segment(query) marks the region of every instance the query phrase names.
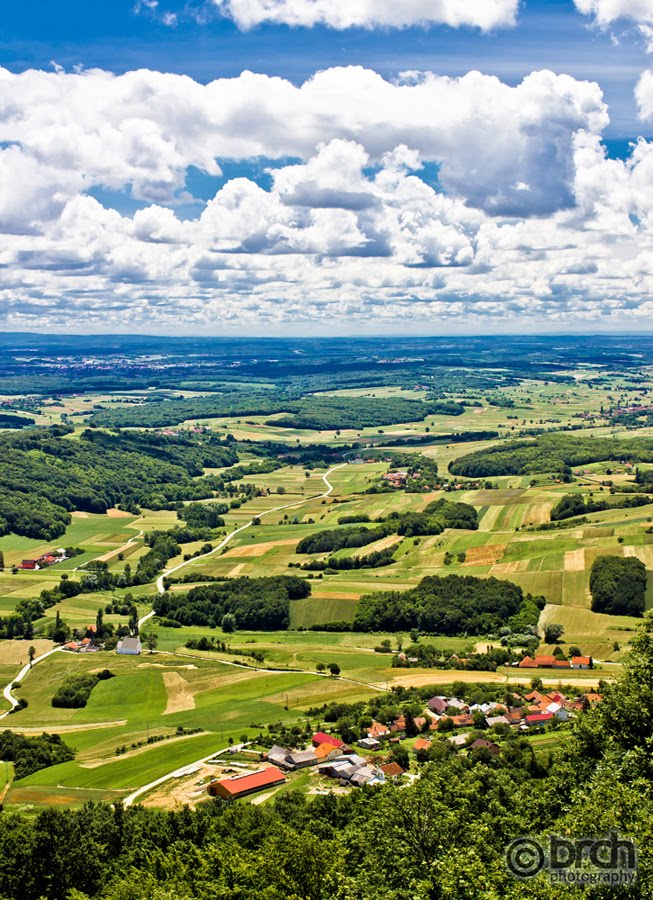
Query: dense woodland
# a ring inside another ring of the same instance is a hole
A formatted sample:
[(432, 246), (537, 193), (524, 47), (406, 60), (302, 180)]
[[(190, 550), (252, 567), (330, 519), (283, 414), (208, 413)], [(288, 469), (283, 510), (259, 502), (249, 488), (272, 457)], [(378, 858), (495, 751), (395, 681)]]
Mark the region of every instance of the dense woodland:
[(186, 593), (167, 593), (157, 596), (154, 601), (154, 609), (158, 617), (185, 625), (208, 626), (221, 626), (226, 615), (233, 615), (237, 629), (264, 630), (280, 630), (288, 628), (290, 621), (290, 601), (310, 597), (311, 587), (307, 580), (294, 576), (280, 576), (251, 579), (245, 577), (232, 579), (195, 588)]
[(231, 466), (237, 462), (237, 453), (214, 437), (196, 438), (137, 432), (113, 434), (90, 430), (83, 432), (78, 441), (69, 435), (70, 429), (61, 426), (0, 436), (0, 534), (12, 533), (50, 540), (62, 535), (70, 521), (70, 512), (76, 510), (102, 514), (115, 505), (136, 513), (141, 504), (153, 509), (168, 508), (183, 500), (208, 498), (222, 485), (223, 479), (194, 480), (207, 467)]
[(620, 557), (607, 555), (597, 557), (592, 566), (590, 574), (590, 590), (592, 598), (592, 611), (616, 615), (642, 616), (646, 607), (647, 572), (644, 564), (635, 557)]
[(507, 475), (527, 475), (553, 472), (570, 473), (571, 468), (596, 462), (615, 460), (628, 460), (634, 462), (653, 462), (653, 440), (642, 438), (628, 440), (558, 433), (542, 435), (531, 441), (509, 441), (462, 457), (449, 464), (451, 474), (473, 478)]
[[(653, 693), (649, 674), (653, 668), (653, 621), (647, 620), (646, 631), (636, 639), (628, 670), (614, 685), (603, 685), (604, 702), (580, 716), (560, 750), (540, 756), (539, 765), (517, 739), (499, 758), (454, 752), (445, 740), (438, 744), (440, 752), (413, 785), (366, 788), (348, 794), (309, 797), (290, 791), (263, 805), (207, 801), (194, 813), (186, 808), (168, 812), (91, 803), (80, 809), (49, 809), (30, 817), (0, 813), (0, 895), (7, 900), (279, 900), (394, 900), (404, 897), (445, 900), (556, 900), (570, 896), (636, 898), (647, 896), (653, 877)], [(543, 837), (551, 833), (574, 837), (605, 834), (612, 829), (637, 841), (639, 863), (638, 882), (630, 887), (576, 889), (551, 883), (544, 874), (526, 882), (512, 878), (505, 866), (505, 847), (518, 836)]]
[(480, 635), (494, 633), (504, 626), (522, 632), (537, 625), (540, 611), (545, 605), (544, 598), (533, 598), (514, 583), (494, 578), (481, 579), (470, 576), (451, 575), (446, 577), (432, 576), (424, 578), (417, 587), (404, 592), (398, 591), (378, 592), (361, 597), (356, 609), (353, 630), (368, 632), (380, 631), (399, 632), (417, 629), (424, 633), (452, 636), (464, 634)]

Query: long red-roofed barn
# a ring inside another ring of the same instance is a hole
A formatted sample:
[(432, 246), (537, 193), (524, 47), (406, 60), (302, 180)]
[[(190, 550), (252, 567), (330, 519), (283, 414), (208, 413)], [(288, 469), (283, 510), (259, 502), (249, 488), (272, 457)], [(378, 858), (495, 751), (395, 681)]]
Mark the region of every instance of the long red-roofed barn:
[(211, 796), (220, 797), (228, 800), (237, 799), (262, 790), (280, 785), (286, 781), (286, 775), (273, 765), (253, 773), (237, 775), (218, 781), (212, 781), (209, 786), (208, 791)]

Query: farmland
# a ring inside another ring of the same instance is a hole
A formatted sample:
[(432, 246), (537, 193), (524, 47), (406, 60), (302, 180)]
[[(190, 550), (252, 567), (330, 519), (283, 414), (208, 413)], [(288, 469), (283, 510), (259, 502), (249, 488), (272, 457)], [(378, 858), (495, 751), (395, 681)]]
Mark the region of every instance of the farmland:
[[(595, 660), (593, 670), (568, 673), (538, 671), (546, 685), (565, 683), (590, 688), (619, 673), (640, 620), (591, 612), (589, 572), (598, 555), (640, 558), (648, 569), (647, 605), (653, 608), (653, 505), (599, 511), (558, 527), (550, 527), (550, 511), (568, 494), (611, 499), (611, 490), (634, 485), (634, 468), (626, 457), (586, 463), (567, 480), (557, 471), (474, 479), (448, 475), (451, 463), (515, 438), (530, 440), (529, 431), (565, 429), (627, 441), (650, 436), (653, 427), (641, 422), (637, 429), (613, 426), (604, 413), (619, 395), (621, 404), (634, 403), (651, 373), (631, 389), (615, 371), (595, 383), (584, 369), (570, 367), (564, 383), (529, 377), (485, 392), (445, 390), (446, 400), (466, 404), (462, 415), (428, 415), (413, 421), (370, 427), (315, 430), (276, 426), (280, 411), (258, 416), (190, 417), (169, 433), (229, 440), (241, 463), (259, 462), (262, 447), (278, 460), (273, 469), (243, 476), (232, 484), (239, 503), (229, 504), (207, 554), (205, 535), (183, 544), (162, 569), (174, 576), (168, 586), (173, 596), (215, 581), (300, 574), (310, 584), (310, 596), (290, 601), (290, 628), (282, 631), (237, 630), (226, 635), (219, 626), (173, 625), (151, 617), (143, 629), (156, 635), (156, 651), (131, 658), (101, 650), (93, 654), (57, 653), (35, 666), (15, 693), (27, 706), (3, 721), (24, 733), (46, 730), (64, 735), (77, 754), (76, 759), (9, 784), (5, 804), (29, 812), (49, 804), (81, 805), (87, 799), (119, 799), (177, 768), (190, 765), (235, 741), (264, 732), (270, 723), (304, 721), (306, 709), (331, 701), (351, 702), (402, 686), (443, 688), (453, 682), (528, 683), (534, 673), (501, 666), (489, 672), (392, 666), (392, 657), (412, 640), (409, 634), (369, 634), (350, 631), (360, 597), (377, 592), (406, 592), (431, 576), (457, 575), (505, 580), (546, 601), (539, 622), (564, 626), (562, 650), (575, 645)], [(52, 541), (6, 533), (0, 540), (5, 568), (0, 574), (0, 616), (10, 616), (20, 605), (58, 587), (63, 575), (74, 581), (99, 562), (114, 579), (110, 587), (63, 597), (36, 622), (33, 644), (38, 655), (54, 645), (44, 638), (58, 616), (72, 631), (85, 632), (102, 611), (104, 624), (115, 629), (127, 627), (128, 613), (115, 611), (130, 598), (140, 618), (147, 616), (158, 589), (154, 579), (120, 587), (118, 577), (148, 553), (148, 536), (180, 525), (175, 509), (147, 509), (136, 511), (112, 508), (105, 513), (74, 510), (64, 534)], [(443, 497), (475, 508), (478, 530), (446, 529), (441, 533), (407, 536), (392, 533), (365, 547), (336, 550), (334, 560), (391, 550), (392, 560), (380, 567), (305, 569), (329, 555), (297, 553), (298, 542), (321, 531), (343, 528), (339, 520), (373, 522), (420, 511)], [(170, 396), (182, 404), (210, 396), (201, 390), (67, 394), (36, 413), (37, 427), (74, 423), (62, 440), (79, 441), (96, 410), (134, 410)], [(316, 399), (426, 402), (429, 390), (400, 381), (372, 388), (354, 387), (316, 391)], [(84, 709), (52, 708), (52, 696), (68, 676), (106, 669), (115, 676), (94, 689)], [(390, 487), (383, 475), (402, 467), (405, 453), (437, 465), (437, 474), (426, 488)], [(487, 634), (424, 635), (419, 639), (444, 655), (466, 656), (489, 643)], [(28, 641), (0, 641), (0, 675), (8, 684), (27, 661)], [(35, 558), (56, 547), (75, 547), (79, 554), (46, 570), (20, 570), (24, 558)], [(225, 648), (193, 649), (203, 638), (224, 640)], [(237, 390), (260, 392), (260, 385), (243, 381)], [(221, 477), (229, 468), (206, 468), (205, 475)], [(392, 654), (374, 652), (382, 641), (391, 642)], [(333, 663), (340, 669), (338, 678), (323, 673)], [(540, 653), (552, 652), (553, 646), (542, 643)], [(473, 439), (480, 432), (494, 435), (484, 440)]]

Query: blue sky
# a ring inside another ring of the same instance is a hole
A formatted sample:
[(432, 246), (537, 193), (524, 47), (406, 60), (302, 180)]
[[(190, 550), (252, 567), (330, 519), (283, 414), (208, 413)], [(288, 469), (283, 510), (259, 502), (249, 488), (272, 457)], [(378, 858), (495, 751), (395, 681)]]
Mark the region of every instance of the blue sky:
[[(13, 329), (259, 334), (574, 330), (653, 328), (653, 5), (636, 0), (384, 0), (77, 0), (21, 2), (5, 0), (0, 24), (0, 328)], [(387, 19), (410, 8), (431, 18), (459, 23), (389, 28)], [(353, 27), (341, 17), (356, 7), (370, 27)], [(272, 6), (282, 21), (247, 26), (246, 14), (265, 20)], [(307, 20), (318, 7), (331, 28)], [(489, 8), (497, 10), (494, 26), (486, 28)], [(306, 27), (289, 27), (292, 17), (302, 16)], [(511, 8), (520, 7), (511, 27)]]

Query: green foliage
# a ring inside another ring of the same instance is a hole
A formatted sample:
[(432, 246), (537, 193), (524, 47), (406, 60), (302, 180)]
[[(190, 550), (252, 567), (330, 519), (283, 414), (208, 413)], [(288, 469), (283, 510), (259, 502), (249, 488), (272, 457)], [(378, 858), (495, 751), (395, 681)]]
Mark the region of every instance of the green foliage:
[(555, 644), (560, 641), (564, 633), (564, 626), (556, 623), (547, 623), (544, 632), (545, 642), (549, 644)]
[(418, 586), (405, 592), (380, 592), (363, 596), (358, 604), (353, 626), (356, 631), (409, 631), (416, 627), (420, 632), (453, 636), (461, 634), (485, 634), (494, 632), (503, 625), (520, 622), (527, 616), (531, 617), (530, 625), (536, 625), (539, 611), (531, 597), (525, 597), (520, 587), (512, 583), (494, 578), (482, 579), (452, 575), (445, 577), (431, 576), (423, 579)]
[(51, 701), (52, 707), (63, 708), (84, 708), (87, 704), (92, 690), (102, 681), (113, 677), (112, 673), (106, 669), (97, 674), (81, 674), (68, 677), (58, 689)]
[(367, 568), (379, 568), (392, 564), (394, 560), (395, 546), (382, 550), (373, 552), (363, 556), (329, 557), (326, 561), (314, 560), (302, 565), (300, 569), (308, 571), (348, 571)]
[(647, 584), (646, 568), (642, 562), (634, 557), (599, 556), (593, 564), (590, 574), (590, 589), (592, 597), (592, 611), (618, 615), (641, 616), (645, 609), (645, 595)]
[(195, 588), (187, 593), (166, 593), (155, 598), (154, 607), (156, 614), (178, 622), (183, 625), (220, 626), (226, 614), (233, 614), (238, 629), (278, 630), (288, 628), (290, 620), (290, 600), (307, 598), (310, 594), (310, 584), (305, 580), (295, 576), (254, 578), (239, 578)]
[(439, 534), (447, 528), (456, 528), (474, 530), (478, 529), (478, 518), (475, 508), (465, 503), (451, 502), (443, 498), (428, 504), (422, 513), (392, 513), (385, 519), (378, 519), (375, 528), (368, 528), (363, 525), (322, 531), (306, 537), (299, 542), (296, 549), (296, 553), (332, 553), (342, 549), (366, 546), (391, 534), (397, 534), (408, 537)]
[(425, 402), (420, 400), (392, 397), (380, 399), (358, 397), (354, 398), (322, 396), (313, 396), (290, 404), (286, 404), (281, 408), (290, 410), (293, 414), (271, 420), (267, 423), (276, 427), (313, 430), (353, 429), (357, 430), (419, 420), (431, 415), (448, 415), (457, 416), (464, 413), (464, 406), (451, 402)]
[(60, 735), (44, 733), (37, 737), (28, 737), (6, 730), (0, 734), (0, 760), (14, 763), (15, 778), (19, 780), (44, 768), (75, 759), (75, 752), (63, 742)]
[(510, 441), (461, 457), (450, 464), (449, 469), (452, 474), (473, 478), (506, 475), (525, 475), (564, 471), (570, 468), (591, 463), (616, 459), (626, 459), (645, 462), (653, 462), (653, 440), (641, 438), (627, 440), (557, 433), (542, 435), (533, 441)]
[(651, 497), (639, 494), (633, 494), (620, 497), (613, 497), (609, 500), (601, 498), (589, 497), (584, 497), (580, 494), (570, 494), (563, 497), (551, 512), (551, 521), (557, 521), (609, 509), (623, 509), (640, 507), (651, 503)]
[(303, 538), (298, 544), (296, 550), (298, 554), (335, 552), (342, 549), (362, 547), (375, 542), (385, 537), (392, 532), (388, 527), (382, 526), (372, 529), (363, 526), (359, 527), (343, 528), (323, 531)]
[(191, 503), (181, 508), (177, 513), (178, 517), (187, 523), (189, 527), (196, 529), (206, 528), (213, 529), (221, 527), (225, 524), (222, 516), (227, 513), (229, 508), (227, 504), (221, 503)]
[(11, 532), (29, 537), (51, 540), (63, 534), (70, 521), (70, 512), (74, 510), (103, 514), (109, 507), (120, 506), (135, 513), (140, 505), (155, 509), (168, 508), (182, 499), (201, 499), (213, 496), (213, 485), (209, 479), (198, 480), (205, 467), (229, 466), (237, 461), (237, 454), (212, 437), (202, 443), (190, 438), (137, 432), (113, 435), (97, 431), (85, 431), (77, 442), (64, 438), (69, 429), (56, 427), (0, 436), (0, 535)]

